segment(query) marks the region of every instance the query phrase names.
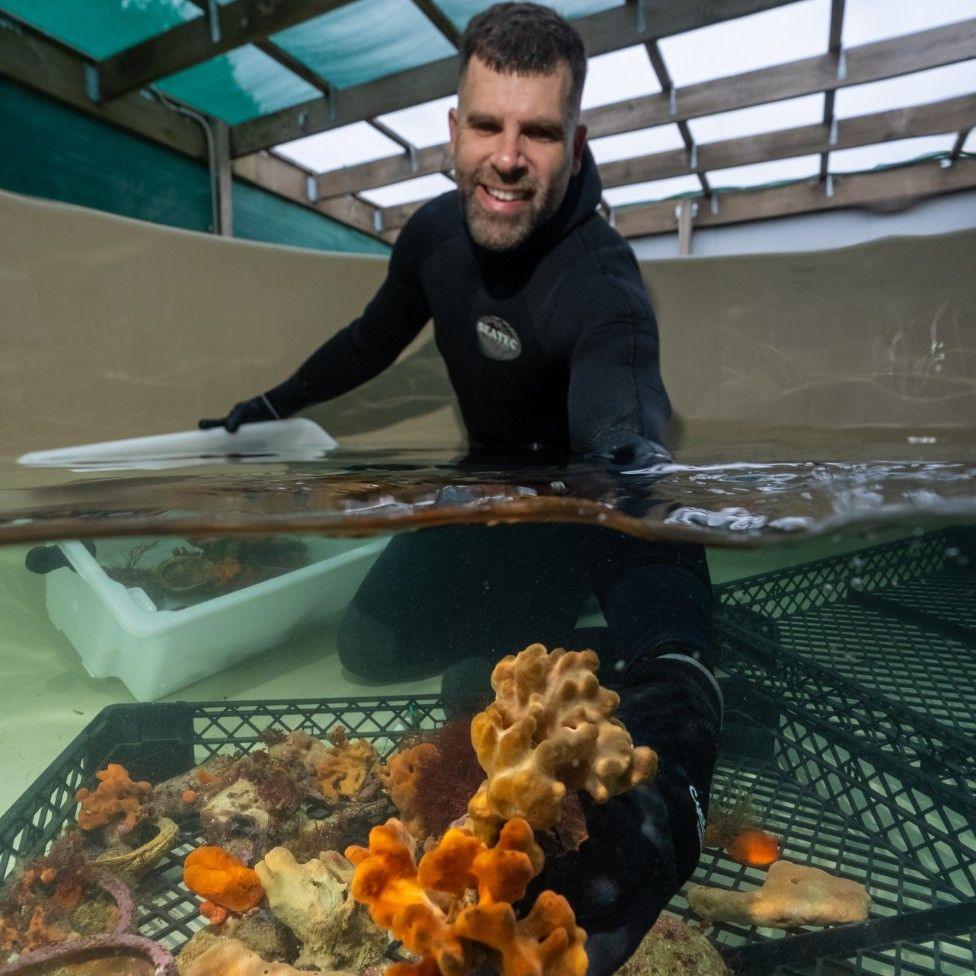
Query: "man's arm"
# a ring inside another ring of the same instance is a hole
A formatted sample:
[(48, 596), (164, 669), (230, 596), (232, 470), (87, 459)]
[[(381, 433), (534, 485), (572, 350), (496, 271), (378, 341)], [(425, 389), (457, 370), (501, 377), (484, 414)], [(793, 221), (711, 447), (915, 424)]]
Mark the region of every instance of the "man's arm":
[(424, 255), (423, 217), (418, 213), (407, 225), (395, 244), (385, 280), (360, 317), (333, 336), (311, 355), (289, 379), (260, 395), (238, 404), (224, 418), (200, 421), (200, 427), (223, 426), (233, 432), (243, 423), (288, 417), (302, 409), (337, 397), (368, 381), (388, 367), (417, 334), (431, 316), (419, 279), (419, 267)]
[(721, 691), (708, 671), (699, 662), (678, 653), (645, 658), (630, 667), (619, 690), (621, 704), (616, 717), (624, 722), (636, 745), (648, 745), (659, 753), (657, 776), (600, 806), (584, 800), (589, 836), (578, 852), (551, 859), (530, 886), (530, 897), (547, 888), (567, 896), (579, 923), (588, 933), (589, 976), (610, 976), (629, 958), (663, 909), (689, 878), (698, 862), (723, 711)]
[(569, 359), (568, 411), (571, 446), (575, 452), (594, 456), (622, 465), (642, 466), (670, 456), (663, 442), (671, 407), (660, 375), (658, 330), (654, 313), (633, 254), (622, 246), (590, 253), (562, 277), (552, 308), (549, 332)]

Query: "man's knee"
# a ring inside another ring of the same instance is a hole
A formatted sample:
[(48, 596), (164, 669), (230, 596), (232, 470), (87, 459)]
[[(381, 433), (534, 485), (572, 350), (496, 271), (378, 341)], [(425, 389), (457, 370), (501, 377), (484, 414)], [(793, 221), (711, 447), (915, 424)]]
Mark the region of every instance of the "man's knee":
[(386, 683), (418, 679), (438, 672), (437, 664), (417, 641), (383, 621), (364, 613), (353, 604), (347, 608), (340, 623), (336, 642), (340, 662), (347, 671), (368, 681)]

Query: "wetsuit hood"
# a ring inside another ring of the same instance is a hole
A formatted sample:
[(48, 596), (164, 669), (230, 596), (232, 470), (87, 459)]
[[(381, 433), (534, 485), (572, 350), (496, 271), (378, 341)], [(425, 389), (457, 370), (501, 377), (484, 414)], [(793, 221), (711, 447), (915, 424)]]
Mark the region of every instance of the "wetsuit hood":
[(592, 216), (602, 196), (602, 182), (588, 143), (583, 150), (580, 172), (570, 178), (563, 200), (555, 214), (532, 234), (528, 239), (517, 247), (504, 251), (494, 251), (483, 248), (471, 236), (463, 210), (460, 193), (457, 193), (458, 204), (467, 236), (481, 261), (491, 263), (506, 263), (511, 260), (521, 261), (531, 255), (545, 252), (577, 226)]

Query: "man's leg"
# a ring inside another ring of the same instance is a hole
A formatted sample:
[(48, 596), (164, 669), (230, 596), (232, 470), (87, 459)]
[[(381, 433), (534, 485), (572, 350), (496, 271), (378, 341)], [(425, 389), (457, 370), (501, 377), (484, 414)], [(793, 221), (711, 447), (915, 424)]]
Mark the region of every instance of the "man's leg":
[[(489, 676), (491, 663), (535, 641), (549, 643), (571, 632), (590, 586), (575, 541), (557, 525), (469, 525), (433, 528), (394, 537), (367, 576), (341, 622), (338, 638), (339, 657), (346, 669), (366, 679), (388, 683), (433, 675), (468, 658), (490, 663), (479, 669)], [(461, 678), (461, 689), (470, 683)]]

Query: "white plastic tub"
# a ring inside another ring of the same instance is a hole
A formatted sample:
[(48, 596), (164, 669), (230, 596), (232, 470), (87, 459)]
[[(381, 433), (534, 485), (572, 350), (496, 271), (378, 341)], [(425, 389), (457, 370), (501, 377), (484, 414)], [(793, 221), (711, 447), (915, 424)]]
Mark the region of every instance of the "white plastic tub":
[[(131, 547), (147, 539), (97, 540), (96, 560), (80, 542), (59, 543), (71, 566), (55, 569), (46, 575), (46, 603), (51, 620), (77, 650), (87, 671), (95, 678), (118, 677), (139, 701), (152, 701), (281, 642), (290, 633), (340, 615), (388, 539), (349, 540), (303, 537), (312, 561), (306, 566), (180, 610), (157, 609), (142, 588), (129, 588), (111, 578), (102, 567), (121, 566)], [(150, 568), (169, 557), (176, 547), (188, 545), (185, 539), (160, 539), (157, 547), (146, 553), (138, 565)]]

